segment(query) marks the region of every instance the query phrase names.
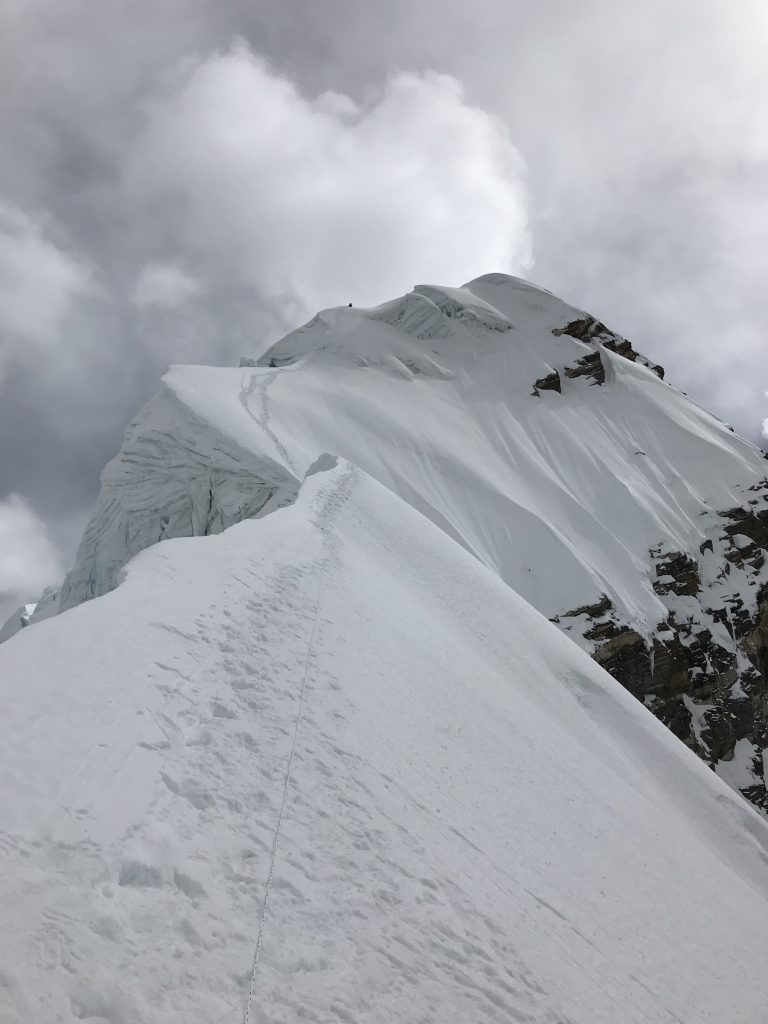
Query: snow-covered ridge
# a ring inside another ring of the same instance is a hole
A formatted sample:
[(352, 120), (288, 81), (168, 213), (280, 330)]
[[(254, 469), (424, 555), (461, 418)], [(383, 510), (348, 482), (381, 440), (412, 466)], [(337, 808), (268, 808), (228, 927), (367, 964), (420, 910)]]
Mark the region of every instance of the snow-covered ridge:
[[(163, 470), (162, 446), (151, 440), (150, 484), (131, 478), (146, 462), (133, 451), (166, 401), (189, 412), (192, 439), (210, 430), (275, 467), (258, 471), (297, 480), (321, 451), (333, 451), (355, 462), (424, 511), (546, 614), (553, 615), (602, 593), (646, 636), (668, 612), (645, 575), (648, 547), (661, 541), (687, 548), (706, 539), (698, 520), (703, 501), (718, 507), (739, 504), (736, 485), (753, 482), (762, 468), (758, 452), (643, 368), (603, 347), (552, 333), (585, 315), (545, 292), (495, 274), (460, 289), (422, 288), (403, 299), (371, 311), (342, 308), (326, 312), (273, 347), (257, 366), (234, 371), (177, 366), (166, 378), (167, 390), (129, 430), (126, 453), (106, 473), (110, 509), (98, 508), (88, 534), (139, 536), (152, 543), (164, 535), (163, 512), (153, 513), (151, 495)], [(224, 447), (185, 439), (185, 447), (204, 444), (202, 484), (187, 497), (198, 514), (186, 512), (177, 532), (202, 533), (210, 497), (207, 475), (225, 462)], [(131, 530), (111, 523), (132, 487), (149, 497), (143, 512), (154, 521)], [(596, 350), (606, 373), (606, 386), (594, 389), (591, 376), (568, 377), (565, 371)], [(560, 371), (561, 393), (532, 395), (536, 380)], [(77, 557), (76, 578), (97, 578), (91, 546)], [(424, 300), (439, 319), (403, 320), (401, 314)], [(83, 592), (74, 580), (68, 587), (68, 605), (100, 591)], [(235, 501), (229, 521), (238, 515)]]
[[(113, 588), (122, 567), (137, 551), (165, 537), (209, 533), (292, 500), (306, 471), (324, 451), (348, 459), (423, 514), (611, 670), (699, 753), (747, 786), (765, 787), (752, 762), (761, 758), (762, 694), (767, 687), (760, 635), (754, 636), (767, 570), (753, 551), (742, 558), (721, 511), (743, 510), (759, 555), (766, 469), (761, 453), (663, 380), (657, 369), (594, 317), (519, 279), (491, 273), (460, 288), (424, 287), (374, 309), (328, 309), (242, 368), (172, 367), (163, 390), (130, 427), (121, 453), (105, 472), (103, 491), (62, 594), (65, 608)], [(695, 566), (695, 583), (665, 582), (665, 569), (679, 557)], [(752, 746), (738, 748), (746, 760), (734, 774), (730, 757), (745, 736)]]
[[(151, 495), (163, 466), (162, 443), (150, 437), (148, 459), (132, 450), (155, 431), (153, 420), (165, 402), (173, 404), (172, 417), (184, 408), (195, 425), (183, 445), (193, 450), (202, 420), (221, 438), (234, 439), (239, 451), (263, 454), (295, 480), (321, 450), (333, 450), (356, 461), (423, 509), (427, 507), (473, 551), (531, 598), (536, 587), (522, 578), (530, 567), (510, 565), (505, 537), (515, 519), (525, 520), (543, 538), (561, 533), (554, 507), (576, 502), (581, 515), (593, 488), (587, 480), (586, 495), (574, 495), (573, 481), (556, 480), (560, 468), (551, 458), (551, 437), (536, 436), (549, 419), (554, 436), (564, 435), (591, 378), (571, 379), (566, 372), (599, 348), (599, 358), (610, 378), (638, 371), (646, 387), (645, 370), (616, 358), (601, 345), (552, 334), (585, 315), (545, 292), (501, 275), (490, 275), (460, 290), (421, 286), (408, 296), (373, 310), (331, 309), (276, 344), (260, 362), (264, 368), (285, 368), (278, 376), (258, 367), (235, 371), (175, 367), (168, 377), (166, 393), (150, 405), (129, 430), (123, 452), (105, 473), (105, 490), (67, 588), (66, 607), (114, 584), (114, 570), (104, 577), (94, 553), (95, 537), (120, 535), (133, 539), (124, 557), (168, 534), (202, 532), (210, 499), (206, 474), (226, 459), (205, 439), (201, 482), (178, 524), (169, 533), (160, 507), (151, 524), (113, 525), (120, 504), (130, 500), (132, 474), (150, 473), (150, 483), (134, 481), (138, 494)], [(603, 582), (600, 568), (590, 566), (565, 536), (558, 536), (559, 555), (572, 565), (570, 592), (563, 600), (587, 598)], [(397, 451), (401, 438), (434, 451), (458, 480), (427, 480), (417, 466), (407, 468), (397, 462), (420, 462)], [(602, 395), (589, 401), (601, 422), (594, 443), (599, 450), (608, 429), (617, 435), (609, 441), (623, 462), (628, 446)], [(563, 378), (559, 404), (572, 406), (568, 412), (528, 401), (537, 380), (559, 369)], [(523, 474), (513, 471), (515, 437), (496, 437), (499, 427), (512, 435), (530, 434), (520, 456), (528, 463)], [(655, 624), (657, 603), (638, 593), (629, 599), (633, 611)], [(457, 494), (460, 484), (477, 476), (478, 494)], [(172, 458), (175, 483), (184, 475), (183, 462)], [(365, 423), (369, 400), (379, 423)], [(582, 439), (563, 439), (581, 453)], [(402, 381), (419, 383), (417, 392), (401, 386)], [(533, 601), (550, 614), (562, 609)], [(380, 370), (385, 377), (362, 374), (361, 370)], [(293, 425), (300, 416), (306, 421), (298, 432)], [(353, 434), (364, 435), (365, 445), (355, 442)], [(477, 292), (490, 292), (497, 306)], [(564, 529), (572, 527), (565, 507)], [(590, 520), (598, 509), (586, 507)], [(449, 429), (450, 442), (439, 437)], [(177, 485), (174, 500), (183, 500)]]

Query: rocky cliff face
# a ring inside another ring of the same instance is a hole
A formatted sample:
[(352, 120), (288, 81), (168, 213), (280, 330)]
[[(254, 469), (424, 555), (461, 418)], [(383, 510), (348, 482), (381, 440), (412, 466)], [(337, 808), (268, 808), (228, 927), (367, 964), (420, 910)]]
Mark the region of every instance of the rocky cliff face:
[(743, 506), (700, 512), (706, 537), (696, 551), (670, 551), (662, 540), (647, 552), (652, 587), (669, 612), (659, 620), (651, 638), (644, 637), (625, 620), (604, 593), (593, 604), (568, 610), (553, 618), (565, 632), (587, 645), (595, 660), (641, 701), (677, 736), (757, 806), (768, 812), (768, 781), (763, 753), (768, 743), (768, 586), (762, 573), (768, 551), (768, 478), (746, 488)]

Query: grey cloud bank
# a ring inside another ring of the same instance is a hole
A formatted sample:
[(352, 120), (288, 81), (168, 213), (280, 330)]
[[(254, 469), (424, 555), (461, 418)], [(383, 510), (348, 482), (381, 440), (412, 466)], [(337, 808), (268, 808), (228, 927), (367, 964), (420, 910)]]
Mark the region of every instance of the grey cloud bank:
[[(768, 97), (768, 17), (759, 3), (702, 5), (516, 4), (373, 4), (118, 3), (57, 5), (40, 0), (2, 5), (0, 126), (5, 143), (0, 188), (0, 520), (18, 523), (20, 500), (37, 535), (61, 550), (52, 560), (26, 539), (30, 591), (65, 560), (97, 487), (99, 469), (117, 447), (125, 424), (171, 361), (230, 362), (262, 348), (323, 305), (382, 301), (425, 279), (459, 283), (490, 269), (521, 273), (594, 312), (667, 367), (671, 379), (757, 442), (765, 410), (768, 304), (761, 276), (766, 233), (768, 130), (761, 112)], [(0, 588), (10, 602), (27, 595), (22, 574), (3, 570)]]

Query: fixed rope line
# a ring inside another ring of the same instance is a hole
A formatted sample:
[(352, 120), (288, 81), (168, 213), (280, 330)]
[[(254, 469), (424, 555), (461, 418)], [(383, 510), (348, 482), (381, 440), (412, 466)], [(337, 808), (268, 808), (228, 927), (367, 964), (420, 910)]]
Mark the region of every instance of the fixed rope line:
[(312, 651), (318, 619), (320, 595), (320, 579), (319, 577), (313, 622), (306, 659), (297, 714), (295, 719), (292, 743), (287, 765), (280, 808), (272, 846), (270, 865), (261, 912), (247, 1000), (243, 1017), (243, 1024), (248, 1024), (256, 976), (260, 955), (267, 911), (270, 895), (284, 812), (286, 807), (292, 766), (303, 708)]

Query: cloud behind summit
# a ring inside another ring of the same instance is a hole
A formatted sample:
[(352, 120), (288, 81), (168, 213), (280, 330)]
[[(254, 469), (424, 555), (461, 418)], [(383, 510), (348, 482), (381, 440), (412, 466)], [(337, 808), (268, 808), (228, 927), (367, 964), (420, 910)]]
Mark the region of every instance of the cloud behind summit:
[(97, 485), (99, 469), (116, 448), (124, 425), (171, 361), (231, 362), (262, 347), (324, 305), (381, 301), (428, 279), (457, 283), (492, 269), (521, 273), (595, 313), (667, 367), (671, 379), (756, 441), (765, 411), (768, 303), (761, 278), (768, 229), (768, 130), (762, 112), (768, 99), (768, 18), (763, 4), (748, 0), (738, 11), (723, 2), (628, 5), (550, 0), (539, 4), (402, 2), (380, 5), (331, 0), (326, 4), (185, 0), (53, 4), (53, 0), (6, 0), (0, 6), (0, 127), (5, 142), (0, 187), (0, 498), (16, 491), (45, 519), (66, 560)]

